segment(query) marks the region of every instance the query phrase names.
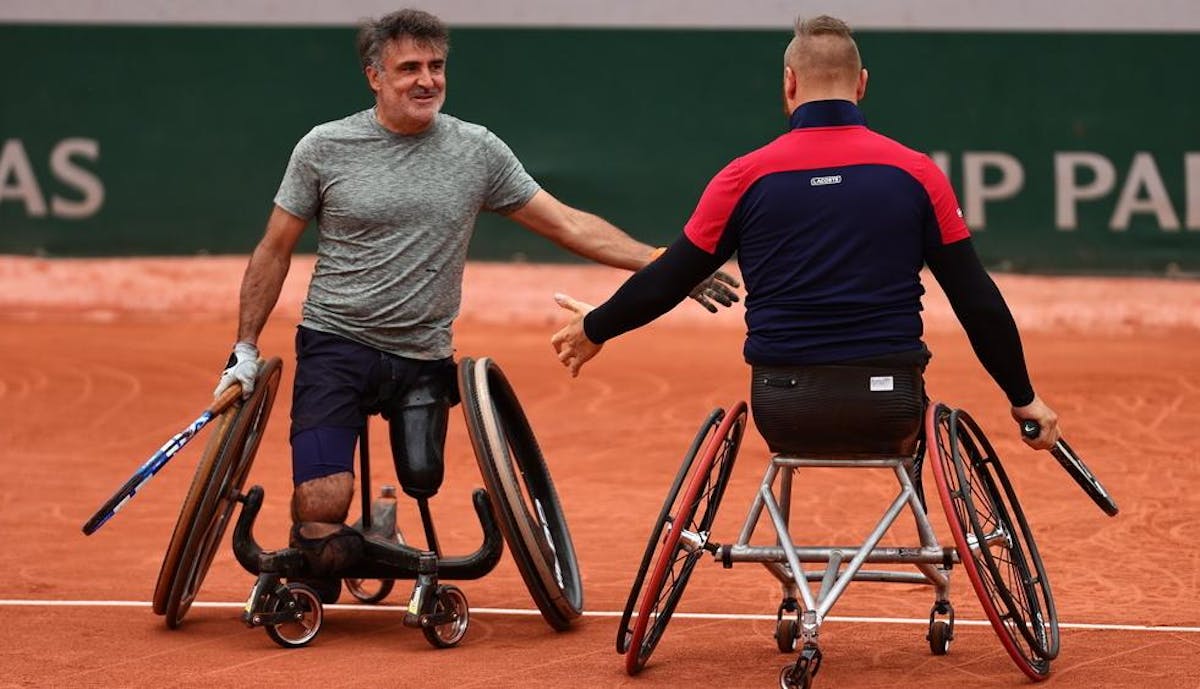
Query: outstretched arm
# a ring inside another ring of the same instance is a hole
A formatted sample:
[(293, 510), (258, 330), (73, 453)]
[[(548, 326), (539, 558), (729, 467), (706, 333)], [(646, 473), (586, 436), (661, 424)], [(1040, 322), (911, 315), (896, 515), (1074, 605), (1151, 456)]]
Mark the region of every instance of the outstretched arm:
[(615, 226), (598, 216), (567, 206), (544, 190), (539, 190), (526, 204), (508, 216), (518, 223), (569, 251), (578, 255), (609, 266), (631, 270), (639, 269), (651, 261), (654, 248), (634, 239)]
[[(659, 253), (654, 248), (636, 240), (599, 216), (567, 206), (544, 190), (540, 190), (524, 206), (508, 215), (511, 219), (573, 253), (606, 265), (636, 271), (651, 263)], [(687, 289), (684, 296), (690, 296), (711, 312), (718, 311), (715, 303), (728, 306), (740, 299), (733, 290), (740, 286), (737, 280), (725, 273), (714, 269), (697, 278)]]
[(932, 249), (927, 257), (929, 267), (945, 293), (955, 314), (962, 325), (980, 362), (1005, 393), (1012, 406), (1012, 416), (1018, 421), (1029, 419), (1037, 421), (1043, 429), (1039, 437), (1025, 440), (1032, 448), (1049, 449), (1058, 439), (1057, 414), (1035, 395), (1027, 370), (1020, 336), (1010, 311), (998, 288), (982, 266), (971, 240), (967, 238)]
[(689, 288), (728, 259), (732, 246), (725, 247), (725, 252), (713, 255), (698, 248), (685, 236), (681, 236), (657, 261), (632, 275), (601, 307), (595, 308), (564, 295), (555, 295), (557, 304), (575, 313), (569, 323), (552, 337), (551, 342), (564, 366), (568, 368), (572, 376), (577, 376), (582, 365), (596, 355), (605, 341), (646, 324), (664, 314), (689, 295)]

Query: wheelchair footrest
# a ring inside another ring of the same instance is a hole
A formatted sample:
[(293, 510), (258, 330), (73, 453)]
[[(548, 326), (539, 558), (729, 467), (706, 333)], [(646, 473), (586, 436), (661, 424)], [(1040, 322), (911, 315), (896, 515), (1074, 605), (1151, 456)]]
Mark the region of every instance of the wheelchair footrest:
[(301, 576), (305, 573), (307, 566), (303, 553), (298, 549), (289, 547), (273, 551), (261, 551), (258, 556), (259, 566), (259, 573), (269, 573), (285, 578)]

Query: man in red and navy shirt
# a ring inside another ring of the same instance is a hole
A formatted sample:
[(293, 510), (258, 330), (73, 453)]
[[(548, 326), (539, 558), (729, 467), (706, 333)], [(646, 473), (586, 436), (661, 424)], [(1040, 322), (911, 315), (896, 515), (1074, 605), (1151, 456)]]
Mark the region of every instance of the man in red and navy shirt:
[(849, 29), (840, 19), (821, 17), (798, 23), (785, 55), (784, 96), (792, 131), (731, 162), (710, 181), (680, 237), (655, 261), (631, 277), (607, 302), (594, 309), (561, 294), (555, 298), (578, 316), (552, 339), (560, 359), (574, 374), (609, 339), (654, 320), (684, 299), (692, 288), (737, 253), (746, 288), (746, 361), (759, 371), (859, 363), (923, 366), (928, 357), (922, 339), (920, 270), (927, 264), (947, 295), (982, 364), (1008, 397), (1014, 418), (1038, 421), (1042, 434), (1026, 443), (1041, 450), (1052, 446), (1059, 436), (1056, 414), (1035, 395), (1026, 368), (1019, 334), (1004, 299), (981, 265), (949, 180), (929, 158), (869, 129), (857, 104), (865, 92), (868, 77)]

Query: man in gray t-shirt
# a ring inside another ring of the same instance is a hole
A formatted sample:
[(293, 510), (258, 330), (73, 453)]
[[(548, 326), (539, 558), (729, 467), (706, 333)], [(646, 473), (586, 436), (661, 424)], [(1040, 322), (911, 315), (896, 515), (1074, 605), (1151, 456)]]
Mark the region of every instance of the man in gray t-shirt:
[[(278, 297), (297, 241), (311, 218), (318, 220), (318, 255), (297, 336), (297, 363), (291, 426), (294, 489), (292, 543), (305, 551), (314, 573), (332, 575), (352, 560), (362, 538), (344, 525), (353, 493), (354, 446), (368, 413), (380, 412), (388, 419), (393, 455), (404, 492), (421, 500), (437, 492), (442, 480), (442, 455), (449, 407), (456, 401), (450, 329), (459, 309), (465, 256), (477, 215), (482, 210), (500, 213), (576, 254), (610, 266), (636, 270), (652, 261), (653, 250), (599, 217), (564, 205), (539, 187), (501, 139), (482, 127), (439, 113), (445, 97), (448, 30), (437, 17), (417, 10), (400, 10), (363, 26), (357, 40), (364, 73), (375, 96), (375, 107), (314, 128), (295, 146), (263, 237), (251, 257), (241, 288), (238, 339), (215, 394), (239, 381), (248, 395), (257, 371), (257, 339)], [(710, 310), (737, 299), (732, 278), (718, 272), (692, 295)], [(323, 597), (336, 599), (337, 581)]]

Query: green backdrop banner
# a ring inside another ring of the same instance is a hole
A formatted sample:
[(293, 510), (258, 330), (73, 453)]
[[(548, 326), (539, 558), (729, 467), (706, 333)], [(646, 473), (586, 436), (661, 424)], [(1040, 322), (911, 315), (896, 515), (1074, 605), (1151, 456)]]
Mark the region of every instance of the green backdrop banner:
[[(132, 255), (248, 252), (258, 240), (291, 147), (312, 126), (369, 106), (372, 98), (358, 69), (351, 28), (298, 28), (0, 25), (0, 217), (0, 252), (57, 255)], [(1193, 89), (1167, 87), (1171, 79), (1200, 72), (1197, 34), (1091, 34), (859, 32), (859, 41), (871, 78), (864, 109), (873, 128), (932, 155), (949, 173), (989, 266), (1041, 272), (1147, 273), (1200, 272), (1200, 99)], [(780, 102), (781, 55), (790, 33), (760, 31), (470, 28), (453, 31), (446, 112), (487, 126), (504, 138), (545, 188), (568, 203), (599, 213), (649, 243), (666, 243), (677, 234), (706, 182), (725, 162), (782, 134), (785, 122)], [(568, 255), (504, 219), (484, 216), (471, 251), (475, 259), (566, 260)], [(310, 231), (301, 249), (316, 247)]]

